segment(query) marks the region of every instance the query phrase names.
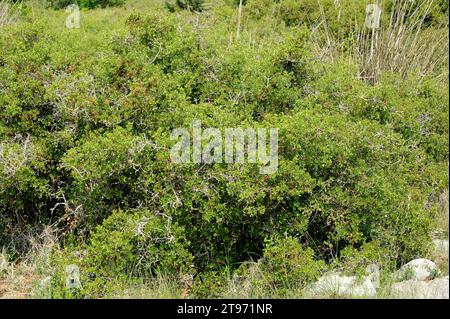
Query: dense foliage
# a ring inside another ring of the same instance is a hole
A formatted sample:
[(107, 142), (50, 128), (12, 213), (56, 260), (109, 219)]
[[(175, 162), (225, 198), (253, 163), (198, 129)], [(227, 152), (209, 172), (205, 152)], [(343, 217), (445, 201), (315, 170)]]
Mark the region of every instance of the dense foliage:
[(51, 7), (58, 9), (65, 8), (73, 4), (77, 5), (81, 8), (86, 8), (91, 9), (99, 7), (119, 6), (123, 5), (125, 2), (125, 0), (49, 0)]
[(173, 1), (165, 1), (165, 4), (168, 10), (172, 12), (178, 9), (190, 10), (199, 12), (204, 10), (205, 6), (204, 0), (175, 0)]
[[(212, 8), (204, 15), (186, 11), (170, 12), (162, 7), (153, 13), (117, 15), (114, 10), (101, 18), (85, 15), (81, 30), (64, 29), (64, 14), (55, 11), (53, 18), (33, 16), (17, 25), (4, 26), (0, 39), (0, 243), (18, 252), (23, 248), (12, 239), (26, 228), (47, 224), (57, 225), (66, 249), (54, 259), (63, 264), (72, 261), (81, 264), (86, 296), (102, 295), (111, 278), (118, 280), (151, 276), (160, 271), (181, 275), (218, 274), (225, 266), (235, 269), (243, 262), (260, 259), (262, 269), (273, 276), (267, 278), (269, 286), (283, 286), (286, 281), (312, 281), (324, 266), (343, 252), (343, 257), (374, 243), (387, 259), (399, 265), (427, 251), (434, 210), (433, 198), (448, 186), (448, 126), (449, 106), (448, 81), (437, 78), (435, 74), (417, 74), (413, 71), (406, 78), (387, 72), (377, 84), (369, 83), (357, 77), (357, 66), (343, 59), (333, 62), (319, 61), (312, 50), (310, 23), (321, 13), (316, 1), (277, 1), (279, 15), (269, 21), (273, 0), (248, 0), (244, 9), (245, 32), (236, 37), (236, 3), (231, 1)], [(200, 119), (203, 127), (262, 127), (279, 128), (279, 168), (275, 174), (261, 175), (257, 164), (173, 164), (169, 158), (171, 129), (179, 127), (190, 128), (194, 119)], [(349, 1), (339, 23), (330, 22), (329, 29), (346, 38), (355, 27), (352, 12), (364, 15), (364, 5), (359, 1)], [(117, 3), (122, 1), (87, 1), (86, 7)], [(324, 11), (337, 10), (331, 0), (323, 2)], [(62, 275), (54, 284), (63, 288), (64, 279)], [(204, 296), (203, 288), (197, 287), (197, 295)]]

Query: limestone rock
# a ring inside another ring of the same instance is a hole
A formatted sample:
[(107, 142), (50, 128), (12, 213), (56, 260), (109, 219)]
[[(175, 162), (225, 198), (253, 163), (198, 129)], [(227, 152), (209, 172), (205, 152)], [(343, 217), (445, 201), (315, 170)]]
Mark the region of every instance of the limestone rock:
[(399, 271), (398, 276), (401, 278), (405, 278), (419, 281), (433, 279), (438, 272), (438, 268), (435, 263), (427, 259), (420, 258), (422, 259), (415, 259), (402, 266)]

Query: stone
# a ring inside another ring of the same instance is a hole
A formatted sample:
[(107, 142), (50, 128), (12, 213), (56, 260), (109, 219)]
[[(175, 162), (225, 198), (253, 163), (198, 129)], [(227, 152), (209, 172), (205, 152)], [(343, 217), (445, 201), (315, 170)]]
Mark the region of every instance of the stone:
[(391, 288), (391, 297), (395, 298), (416, 299), (449, 299), (449, 276), (445, 276), (447, 277), (438, 278), (429, 281), (425, 281), (409, 280), (393, 284)]
[(398, 273), (398, 278), (403, 279), (403, 278), (413, 280), (420, 281), (432, 279), (438, 274), (439, 270), (435, 263), (427, 259), (420, 258), (422, 259), (415, 259), (409, 262), (401, 267)]

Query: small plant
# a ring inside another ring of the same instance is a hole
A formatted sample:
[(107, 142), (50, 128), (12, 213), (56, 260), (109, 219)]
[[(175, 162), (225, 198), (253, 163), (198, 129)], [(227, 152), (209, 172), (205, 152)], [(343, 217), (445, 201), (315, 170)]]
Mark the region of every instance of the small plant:
[(376, 242), (371, 242), (363, 244), (359, 249), (349, 246), (341, 251), (339, 260), (335, 261), (336, 266), (343, 269), (343, 271), (352, 274), (356, 274), (363, 277), (367, 272), (367, 268), (380, 267), (384, 270), (386, 269), (391, 270), (395, 270), (395, 263), (391, 262), (394, 261), (396, 256), (391, 256), (392, 252), (380, 246), (380, 244)]
[(229, 279), (229, 274), (225, 271), (205, 271), (198, 275), (195, 279), (192, 287), (189, 292), (189, 298), (221, 298)]
[(262, 258), (259, 262), (261, 269), (264, 273), (266, 283), (271, 289), (275, 289), (280, 292), (292, 290), (296, 288), (302, 288), (319, 277), (325, 266), (323, 261), (314, 259), (314, 251), (310, 248), (304, 248), (295, 238), (287, 237), (276, 241), (267, 245)]
[(192, 271), (192, 256), (186, 249), (187, 243), (181, 228), (172, 222), (172, 218), (162, 213), (152, 213), (148, 211), (125, 211), (119, 210), (114, 212), (93, 233), (89, 244), (86, 248), (86, 255), (82, 263), (84, 289), (80, 293), (87, 294), (102, 290), (107, 291), (108, 280), (112, 278), (118, 282), (126, 280), (134, 280), (140, 277), (151, 277), (160, 274), (165, 276), (169, 275), (175, 277), (179, 275), (187, 274)]

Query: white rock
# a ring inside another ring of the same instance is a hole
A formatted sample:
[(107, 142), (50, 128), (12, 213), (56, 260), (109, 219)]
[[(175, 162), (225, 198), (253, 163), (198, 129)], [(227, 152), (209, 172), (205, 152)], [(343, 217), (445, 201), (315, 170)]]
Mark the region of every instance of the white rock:
[(427, 259), (414, 259), (401, 267), (398, 274), (399, 278), (405, 277), (408, 279), (421, 281), (431, 279), (438, 273), (438, 268), (435, 263)]
[(419, 299), (449, 299), (449, 277), (447, 276), (442, 278), (437, 278), (433, 280), (429, 281), (423, 281), (409, 280), (393, 284), (391, 288), (391, 297), (396, 298)]
[(337, 273), (329, 273), (319, 278), (319, 280), (312, 285), (309, 290), (309, 294), (322, 296), (328, 294), (336, 294), (341, 296), (362, 297), (374, 297), (376, 293), (375, 287), (371, 279), (367, 277), (360, 279), (354, 276), (344, 276)]

